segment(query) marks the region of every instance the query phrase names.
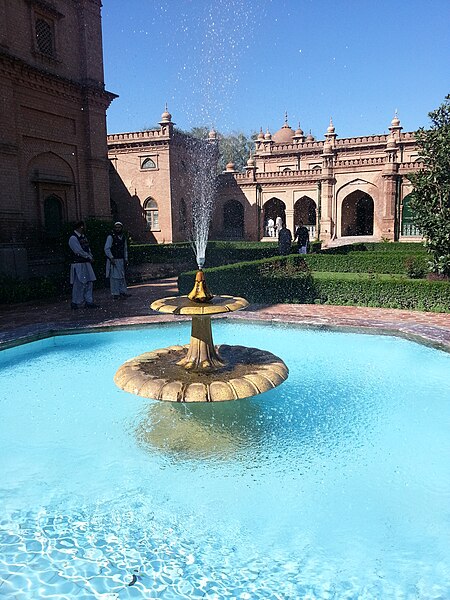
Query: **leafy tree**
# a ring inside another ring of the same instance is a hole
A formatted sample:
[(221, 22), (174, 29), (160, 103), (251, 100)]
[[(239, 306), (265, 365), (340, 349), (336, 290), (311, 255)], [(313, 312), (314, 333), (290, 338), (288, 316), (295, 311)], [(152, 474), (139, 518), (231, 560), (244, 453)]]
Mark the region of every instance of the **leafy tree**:
[[(217, 132), (217, 136), (219, 141), (219, 153), (218, 172), (224, 171), (227, 163), (231, 161), (235, 164), (235, 171), (242, 171), (246, 164), (253, 146), (253, 141), (256, 137), (256, 133), (249, 138), (243, 132), (236, 132), (226, 135)], [(209, 128), (205, 126), (194, 127), (185, 133), (199, 139), (208, 139)]]
[(424, 237), (427, 250), (431, 255), (430, 270), (438, 275), (450, 276), (450, 95), (447, 95), (440, 107), (429, 113), (432, 124), (430, 129), (420, 128), (416, 133), (416, 137), (420, 155), (424, 163), (424, 168), (415, 173), (407, 176), (414, 186), (411, 199), (411, 208), (414, 215), (414, 221)]

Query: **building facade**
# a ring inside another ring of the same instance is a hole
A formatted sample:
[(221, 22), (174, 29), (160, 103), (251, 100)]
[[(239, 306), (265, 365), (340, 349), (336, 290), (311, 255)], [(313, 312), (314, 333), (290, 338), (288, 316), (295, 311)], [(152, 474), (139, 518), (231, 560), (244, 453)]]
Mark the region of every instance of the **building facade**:
[(413, 224), (409, 204), (409, 195), (413, 188), (405, 176), (421, 167), (413, 133), (403, 133), (399, 119), (396, 115), (389, 126), (389, 135), (375, 135), (338, 139), (331, 119), (323, 140), (317, 140), (310, 134), (306, 136), (300, 127), (295, 131), (289, 126), (286, 116), (284, 125), (272, 136), (270, 132), (260, 132), (256, 141), (254, 156), (250, 157), (244, 173), (235, 173), (233, 163), (227, 164), (227, 172), (221, 176), (221, 189), (215, 214), (215, 232), (230, 237), (236, 235), (253, 240), (264, 239), (268, 237), (267, 222), (281, 216), (284, 224), (293, 232), (301, 221), (310, 231), (310, 239), (321, 239), (325, 247), (358, 241), (402, 240), (421, 239)]
[[(406, 175), (422, 167), (413, 134), (404, 131), (396, 114), (389, 127), (389, 134), (374, 135), (339, 139), (331, 119), (323, 140), (316, 140), (311, 134), (307, 135), (299, 128), (294, 131), (287, 122), (274, 134), (260, 132), (255, 143), (254, 155), (250, 157), (243, 173), (236, 172), (233, 163), (228, 164), (225, 172), (219, 175), (210, 232), (211, 239), (269, 240), (267, 221), (279, 217), (292, 232), (302, 222), (309, 228), (311, 239), (320, 239), (326, 247), (355, 241), (406, 240), (420, 240), (409, 207), (409, 197), (412, 187)], [(127, 220), (127, 204), (134, 216), (130, 216), (136, 238), (143, 241), (164, 242), (188, 240), (189, 230), (185, 225), (191, 202), (183, 134), (175, 132), (168, 111), (162, 114), (160, 130), (112, 135), (108, 136), (109, 157), (114, 165), (112, 195), (114, 201), (116, 188), (122, 186), (124, 194), (119, 212)], [(210, 142), (215, 140), (215, 132), (210, 132)]]
[(111, 200), (114, 212), (125, 224), (134, 241), (150, 243), (167, 243), (189, 240), (191, 235), (193, 214), (193, 197), (198, 196), (202, 181), (208, 185), (208, 179), (205, 175), (205, 165), (209, 164), (214, 179), (218, 157), (217, 138), (215, 132), (211, 130), (208, 141), (201, 141), (176, 130), (171, 115), (166, 109), (161, 116), (159, 129), (108, 135), (108, 153), (111, 164), (110, 178)]
[(0, 116), (0, 243), (4, 260), (17, 247), (28, 249), (28, 255), (58, 234), (64, 222), (90, 217), (110, 219), (109, 168), (106, 139), (106, 110), (115, 95), (105, 91), (103, 67), (100, 0), (0, 0), (0, 93), (2, 110)]

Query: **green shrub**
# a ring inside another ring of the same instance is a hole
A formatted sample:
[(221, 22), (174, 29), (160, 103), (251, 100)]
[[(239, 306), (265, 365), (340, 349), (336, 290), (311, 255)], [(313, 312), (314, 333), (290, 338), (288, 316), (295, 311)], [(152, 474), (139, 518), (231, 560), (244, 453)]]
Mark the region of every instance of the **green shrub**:
[(321, 252), (327, 254), (346, 254), (354, 252), (387, 252), (391, 253), (395, 252), (404, 253), (402, 252), (415, 253), (427, 253), (423, 243), (419, 242), (361, 242), (322, 250)]
[(11, 304), (55, 297), (61, 294), (65, 290), (63, 278), (59, 277), (49, 277), (33, 278), (28, 280), (24, 280), (3, 276), (0, 279), (0, 304)]
[[(295, 302), (304, 303), (313, 299), (311, 273), (303, 257), (296, 255), (291, 255), (286, 257), (275, 257), (270, 259), (236, 264), (206, 269), (208, 286), (213, 294), (242, 296), (251, 302), (264, 303), (284, 302), (288, 298), (295, 298)], [(180, 293), (185, 294), (192, 289), (195, 275), (195, 271), (182, 273), (177, 280)]]
[[(252, 261), (278, 256), (278, 242), (253, 242), (209, 241), (206, 250), (206, 267), (211, 267), (238, 262)], [(187, 265), (194, 269), (196, 265), (194, 252), (190, 242), (171, 244), (131, 244), (130, 249), (130, 263), (136, 265), (148, 262), (155, 264), (159, 263), (180, 265)], [(312, 242), (311, 247), (311, 252), (320, 251), (321, 242)], [(292, 255), (297, 253), (296, 243), (291, 250)]]
[(414, 265), (417, 273), (421, 271), (425, 273), (427, 266), (427, 257), (426, 253), (408, 254), (404, 252), (397, 252), (375, 251), (371, 252), (367, 251), (358, 251), (345, 254), (332, 254), (324, 253), (307, 255), (306, 258), (308, 264), (312, 271), (331, 272), (379, 273), (392, 274), (409, 274), (408, 265)]
[[(406, 279), (406, 276), (368, 273), (310, 272), (308, 261), (297, 254), (286, 257), (277, 257), (270, 259), (224, 266), (205, 270), (209, 287), (214, 294), (243, 296), (251, 302), (262, 303), (311, 303), (371, 306), (445, 312), (450, 312), (450, 282)], [(186, 294), (192, 289), (195, 272), (182, 273), (178, 280), (180, 294)]]
[(410, 256), (405, 259), (405, 267), (408, 277), (415, 279), (419, 279), (424, 277), (427, 270), (427, 265), (428, 261), (421, 256)]

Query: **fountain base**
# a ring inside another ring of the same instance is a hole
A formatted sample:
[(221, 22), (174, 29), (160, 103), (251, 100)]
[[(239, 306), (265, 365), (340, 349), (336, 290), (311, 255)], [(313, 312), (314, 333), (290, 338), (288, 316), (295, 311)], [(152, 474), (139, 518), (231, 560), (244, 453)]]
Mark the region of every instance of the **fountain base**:
[(215, 350), (224, 363), (213, 371), (188, 371), (182, 364), (189, 346), (173, 346), (148, 352), (129, 360), (118, 369), (114, 378), (116, 385), (124, 390), (146, 398), (171, 402), (205, 402), (228, 401), (250, 397), (271, 390), (283, 382), (288, 377), (288, 369), (283, 361), (272, 353), (254, 348), (224, 345), (216, 346)]

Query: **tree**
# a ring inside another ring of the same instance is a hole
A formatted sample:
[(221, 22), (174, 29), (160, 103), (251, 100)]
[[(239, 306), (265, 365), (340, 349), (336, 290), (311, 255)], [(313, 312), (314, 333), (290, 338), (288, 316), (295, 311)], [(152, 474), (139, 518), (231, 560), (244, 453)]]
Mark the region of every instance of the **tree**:
[(450, 276), (450, 95), (447, 95), (442, 105), (437, 109), (429, 113), (432, 124), (430, 129), (421, 128), (415, 133), (420, 155), (425, 167), (416, 173), (407, 175), (414, 187), (411, 197), (411, 206), (414, 222), (424, 237), (426, 247), (431, 255), (430, 270), (439, 275)]
[[(219, 142), (219, 156), (218, 169), (219, 173), (224, 171), (228, 162), (234, 162), (236, 171), (243, 171), (253, 147), (253, 140), (257, 137), (254, 134), (250, 139), (243, 132), (235, 132), (227, 135), (219, 133), (217, 135)], [(208, 139), (209, 129), (205, 126), (194, 127), (186, 133), (198, 139)]]

